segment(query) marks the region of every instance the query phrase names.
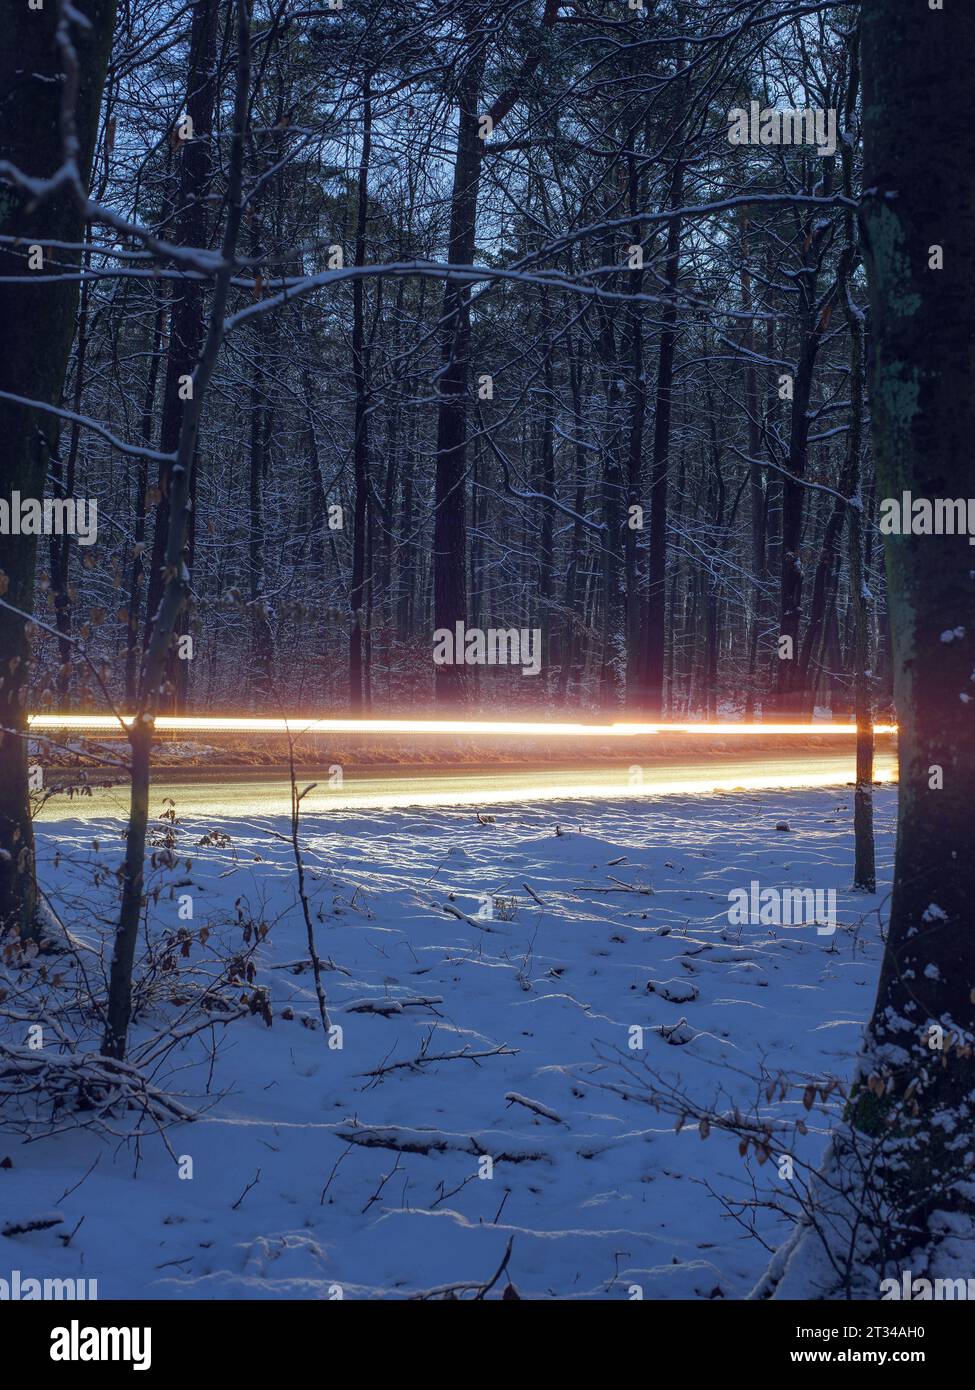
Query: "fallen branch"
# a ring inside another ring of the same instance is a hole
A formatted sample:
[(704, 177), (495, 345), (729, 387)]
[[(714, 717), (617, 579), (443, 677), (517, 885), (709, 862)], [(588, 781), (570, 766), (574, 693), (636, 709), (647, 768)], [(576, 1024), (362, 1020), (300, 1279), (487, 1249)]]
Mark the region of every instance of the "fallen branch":
[(537, 1114), (559, 1124), (563, 1123), (561, 1116), (553, 1110), (539, 1102), (515, 1092), (508, 1092), (504, 1099), (510, 1104), (517, 1103)]
[(9, 1238), (14, 1236), (53, 1228), (64, 1223), (64, 1217), (59, 1213), (51, 1213), (21, 1220), (9, 1222), (0, 1228), (0, 1235)]
[(373, 1126), (351, 1121), (337, 1128), (335, 1133), (343, 1141), (367, 1148), (385, 1148), (397, 1152), (427, 1155), (451, 1152), (470, 1154), (479, 1158), (489, 1154), (495, 1164), (502, 1162), (551, 1162), (550, 1156), (540, 1151), (530, 1149), (493, 1152), (473, 1136), (448, 1133), (440, 1130), (413, 1129), (397, 1126)]
[(420, 995), (396, 999), (367, 999), (356, 1000), (344, 1005), (342, 1012), (351, 1013), (370, 1013), (388, 1017), (403, 1013), (405, 1009), (413, 1007), (427, 1007), (443, 1003), (443, 996), (426, 996)]
[(486, 920), (473, 917), (461, 911), (450, 904), (441, 904), (442, 911), (483, 931), (489, 933), (506, 935), (510, 934), (487, 924)]
[(421, 1054), (414, 1058), (390, 1063), (357, 1075), (365, 1077), (375, 1077), (397, 1069), (407, 1069), (416, 1070), (425, 1065), (440, 1061), (459, 1060), (479, 1061), (485, 1058), (501, 1055), (518, 1055), (517, 1049), (512, 1049), (501, 1043), (495, 1048), (480, 1052), (473, 1052), (466, 1048), (439, 1054)]
[[(108, 1122), (120, 1114), (136, 1112), (160, 1128), (176, 1122), (194, 1120), (194, 1113), (175, 1098), (151, 1084), (137, 1067), (122, 1060), (91, 1052), (40, 1054), (32, 1049), (0, 1043), (0, 1108), (6, 1111), (6, 1128), (31, 1137), (52, 1133), (69, 1114), (74, 1124), (114, 1134), (118, 1130)], [(136, 1124), (134, 1133), (141, 1132)]]

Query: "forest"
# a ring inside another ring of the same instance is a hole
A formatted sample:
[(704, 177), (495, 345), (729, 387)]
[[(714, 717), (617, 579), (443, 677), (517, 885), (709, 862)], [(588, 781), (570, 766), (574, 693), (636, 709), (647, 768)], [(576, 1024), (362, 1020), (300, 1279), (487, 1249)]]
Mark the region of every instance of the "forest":
[[(354, 711), (509, 705), (682, 717), (851, 715), (856, 670), (874, 670), (877, 700), (889, 702), (888, 639), (861, 345), (865, 284), (852, 217), (862, 185), (854, 6), (783, 4), (589, 6), (422, 4), (417, 7), (256, 5), (232, 279), (195, 447), (187, 544), (189, 597), (178, 621), (192, 659), (169, 658), (167, 709), (275, 712), (281, 707)], [(123, 3), (100, 111), (92, 111), (90, 196), (104, 212), (84, 234), (4, 248), (27, 307), (50, 276), (77, 305), (58, 413), (39, 424), (52, 497), (98, 499), (99, 543), (85, 550), (60, 534), (39, 545), (33, 707), (70, 711), (102, 698), (71, 642), (80, 636), (115, 702), (130, 707), (161, 590), (173, 466), (189, 383), (207, 333), (211, 271), (230, 217), (236, 66), (233, 6)], [(524, 685), (517, 673), (434, 666), (432, 633), (456, 625), (539, 630), (542, 678)], [(832, 150), (809, 129), (755, 129), (755, 143), (734, 143), (729, 114), (755, 103), (838, 120)]]
[(975, 10), (947, 0), (359, 0), (9, 0), (0, 78), (0, 1290), (93, 1280), (114, 1300), (668, 1299), (756, 1304), (968, 1297), (975, 1249), (975, 955), (972, 944), (975, 661), (975, 138), (969, 117)]

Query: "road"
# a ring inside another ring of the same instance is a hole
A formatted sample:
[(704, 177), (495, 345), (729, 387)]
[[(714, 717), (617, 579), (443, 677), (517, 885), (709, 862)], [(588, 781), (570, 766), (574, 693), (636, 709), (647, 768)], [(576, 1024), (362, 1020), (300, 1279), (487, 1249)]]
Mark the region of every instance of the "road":
[[(493, 770), (489, 766), (452, 773), (426, 767), (376, 768), (330, 781), (329, 766), (299, 769), (299, 786), (318, 783), (302, 802), (302, 817), (336, 811), (417, 806), (487, 806), (503, 803), (533, 803), (574, 799), (606, 800), (622, 798), (707, 794), (724, 791), (846, 786), (856, 777), (853, 749), (845, 752), (810, 750), (776, 752), (743, 750), (732, 755), (702, 758), (685, 755), (645, 762), (641, 768), (621, 762), (559, 768), (545, 767)], [(173, 798), (179, 815), (213, 820), (279, 816), (290, 813), (290, 784), (280, 773), (221, 769), (207, 776), (197, 768), (174, 775), (161, 771), (153, 781), (151, 807), (157, 815), (165, 798)], [(76, 818), (124, 818), (127, 813), (127, 786), (121, 782), (113, 787), (96, 787), (89, 798), (56, 793), (42, 806), (37, 819), (46, 822)], [(878, 750), (875, 773), (878, 782), (896, 779), (896, 758), (892, 751)]]

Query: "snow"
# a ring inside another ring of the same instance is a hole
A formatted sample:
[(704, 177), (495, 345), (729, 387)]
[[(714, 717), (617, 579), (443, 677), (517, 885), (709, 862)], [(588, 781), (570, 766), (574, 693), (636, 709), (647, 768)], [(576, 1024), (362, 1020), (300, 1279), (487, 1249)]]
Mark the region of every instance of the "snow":
[[(156, 864), (146, 887), (161, 886), (154, 927), (230, 930), (239, 912), (268, 924), (254, 984), (270, 989), (272, 1027), (257, 1014), (226, 1025), (212, 1061), (206, 1032), (189, 1037), (152, 1078), (203, 1113), (196, 1119), (134, 1149), (76, 1129), (27, 1144), (0, 1132), (0, 1228), (55, 1208), (64, 1224), (0, 1239), (0, 1274), (97, 1278), (99, 1298), (402, 1298), (490, 1282), (512, 1241), (509, 1266), (489, 1297), (499, 1297), (509, 1275), (524, 1298), (742, 1298), (760, 1279), (769, 1255), (727, 1208), (758, 1194), (787, 1197), (776, 1158), (786, 1148), (801, 1166), (819, 1163), (840, 1095), (806, 1110), (802, 1092), (810, 1082), (851, 1076), (860, 1029), (872, 1004), (882, 948), (878, 910), (890, 886), (895, 791), (877, 791), (879, 895), (852, 894), (851, 798), (846, 791), (806, 790), (497, 808), (494, 822), (480, 823), (471, 807), (340, 812), (306, 817), (301, 833), (318, 953), (339, 967), (324, 974), (331, 1024), (340, 1026), (342, 1047), (330, 1046), (320, 1023), (285, 819), (176, 823), (176, 865)], [(111, 938), (112, 874), (122, 850), (120, 821), (67, 819), (38, 824), (40, 875), (76, 938), (95, 950)], [(729, 927), (728, 892), (755, 879), (766, 886), (836, 888), (838, 932), (827, 939), (811, 928)], [(739, 1137), (693, 1119), (693, 1104), (719, 1113), (756, 1111), (775, 1134), (771, 1163), (738, 1154)], [(647, 1102), (652, 1074), (673, 1081), (689, 1102), (685, 1122)], [(789, 1234), (786, 1214), (758, 1210), (757, 1227), (773, 1248)], [(180, 895), (193, 894), (193, 922), (178, 919)], [(136, 1044), (161, 1021), (142, 1018), (133, 1033)], [(790, 1083), (768, 1095), (765, 1082), (783, 1072)]]

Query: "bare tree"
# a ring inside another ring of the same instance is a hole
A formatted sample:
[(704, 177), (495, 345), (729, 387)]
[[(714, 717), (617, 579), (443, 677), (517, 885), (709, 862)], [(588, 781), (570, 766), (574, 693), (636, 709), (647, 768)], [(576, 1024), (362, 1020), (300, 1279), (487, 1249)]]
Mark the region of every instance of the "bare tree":
[[(38, 499), (44, 495), (48, 471), (58, 452), (56, 417), (28, 403), (58, 407), (75, 326), (83, 220), (80, 202), (93, 162), (103, 87), (115, 22), (116, 0), (79, 0), (71, 7), (62, 1), (41, 10), (18, 4), (13, 11), (0, 56), (0, 271), (4, 284), (3, 328), (0, 332), (0, 427), (5, 449), (5, 478), (13, 498)], [(36, 534), (0, 533), (0, 586), (10, 606), (0, 609), (0, 933), (16, 929), (26, 938), (37, 931), (34, 844), (29, 805), (26, 728), (32, 644), (24, 614), (32, 611), (37, 551)]]

